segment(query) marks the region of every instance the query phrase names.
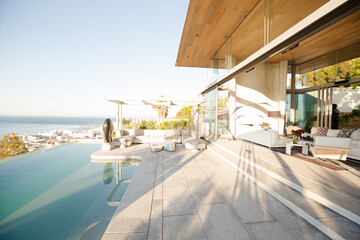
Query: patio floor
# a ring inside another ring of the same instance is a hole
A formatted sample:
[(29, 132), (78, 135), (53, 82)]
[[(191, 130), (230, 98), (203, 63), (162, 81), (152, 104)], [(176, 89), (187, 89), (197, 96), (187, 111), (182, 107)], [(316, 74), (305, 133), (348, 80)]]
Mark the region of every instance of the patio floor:
[[(323, 239), (343, 237), (347, 239), (356, 239), (360, 232), (360, 226), (310, 198), (305, 197), (282, 183), (271, 174), (264, 174), (264, 170), (260, 166), (307, 189), (317, 189), (316, 194), (320, 195), (319, 191), (323, 192), (323, 197), (330, 189), (338, 193), (334, 201), (351, 199), (349, 212), (355, 212), (355, 219), (359, 210), (359, 177), (354, 173), (346, 171), (336, 171), (272, 151), (267, 148), (241, 141), (213, 140), (207, 150), (195, 152), (186, 151), (179, 143), (175, 152), (164, 151), (152, 153), (147, 144), (137, 144), (125, 149), (108, 151), (108, 155), (142, 156), (142, 161), (135, 174), (102, 239)], [(231, 152), (245, 157), (234, 157)], [(101, 155), (105, 153), (100, 151), (94, 154)], [(250, 164), (246, 159), (259, 165)], [(296, 211), (298, 206), (303, 212)]]

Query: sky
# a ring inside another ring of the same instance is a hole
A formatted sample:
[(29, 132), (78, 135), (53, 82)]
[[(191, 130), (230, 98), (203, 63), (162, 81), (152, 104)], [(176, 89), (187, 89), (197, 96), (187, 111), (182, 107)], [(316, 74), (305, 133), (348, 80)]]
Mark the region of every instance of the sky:
[[(116, 105), (105, 100), (110, 96), (140, 98), (165, 96), (172, 98), (196, 98), (207, 83), (207, 69), (175, 67), (176, 59), (189, 2), (188, 0), (105, 0), (64, 0), (60, 1), (38, 0), (0, 0), (0, 116), (108, 116), (115, 115), (117, 111)], [(123, 113), (126, 117), (156, 117), (156, 112), (150, 107), (124, 106)], [(177, 109), (170, 110), (170, 115), (176, 114)]]

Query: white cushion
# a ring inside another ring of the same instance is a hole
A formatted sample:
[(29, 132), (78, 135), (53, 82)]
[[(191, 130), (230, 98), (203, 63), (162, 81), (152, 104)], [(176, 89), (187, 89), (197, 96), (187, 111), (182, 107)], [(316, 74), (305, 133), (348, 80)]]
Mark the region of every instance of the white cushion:
[(356, 140), (360, 140), (360, 129), (353, 131), (351, 135), (350, 136), (351, 139)]
[(310, 134), (316, 135), (317, 129), (317, 127), (312, 127), (311, 130)]
[(135, 129), (133, 133), (129, 135), (136, 135), (137, 136), (144, 135), (144, 130), (142, 129)]
[(316, 136), (315, 139), (315, 146), (331, 147), (346, 148), (350, 148), (351, 140), (350, 138), (340, 138), (334, 137), (320, 136)]
[(191, 136), (191, 130), (189, 129), (182, 129), (181, 132), (181, 136)]
[(352, 140), (351, 143), (351, 147), (354, 148), (360, 148), (360, 140)]
[(340, 131), (341, 130), (338, 130), (328, 129), (327, 136), (332, 137), (337, 137), (337, 136)]
[(176, 129), (174, 130), (165, 130), (165, 133), (166, 137), (175, 136), (180, 136), (180, 129)]
[(152, 137), (165, 137), (165, 130), (149, 130), (149, 136)]

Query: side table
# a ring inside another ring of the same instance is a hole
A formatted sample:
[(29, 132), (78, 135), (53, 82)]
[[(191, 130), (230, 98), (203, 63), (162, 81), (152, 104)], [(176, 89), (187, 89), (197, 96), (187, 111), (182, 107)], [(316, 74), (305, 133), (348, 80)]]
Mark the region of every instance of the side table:
[(291, 150), (293, 146), (297, 146), (302, 147), (302, 154), (308, 156), (308, 145), (304, 144), (299, 144), (301, 143), (295, 144), (291, 142), (287, 142), (286, 145), (286, 154), (291, 155)]

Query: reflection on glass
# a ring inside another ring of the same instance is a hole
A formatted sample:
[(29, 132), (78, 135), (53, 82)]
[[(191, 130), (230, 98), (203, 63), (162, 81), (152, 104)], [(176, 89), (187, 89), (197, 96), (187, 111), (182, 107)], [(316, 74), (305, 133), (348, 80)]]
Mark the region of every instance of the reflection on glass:
[(229, 100), (228, 95), (228, 91), (219, 91), (218, 95), (218, 128), (217, 130), (218, 134), (222, 135), (226, 135), (228, 133), (229, 125), (229, 109), (228, 104)]
[(297, 126), (304, 130), (306, 132), (310, 132), (311, 127), (317, 126), (317, 109), (318, 95), (318, 91), (313, 91), (299, 94), (295, 94), (295, 126)]
[(287, 89), (291, 89), (291, 76), (292, 74), (291, 73), (287, 73)]
[(308, 69), (301, 65), (297, 69), (296, 80), (295, 78), (296, 84), (296, 88), (302, 88), (321, 85), (333, 82), (346, 80), (355, 78), (360, 77), (359, 68), (360, 70), (360, 58), (356, 58), (351, 60), (350, 60), (322, 68), (318, 69), (312, 71)]
[(217, 97), (217, 90), (216, 88), (205, 94), (206, 101), (205, 106), (205, 123), (207, 124), (208, 130), (209, 135), (214, 135), (215, 133), (215, 122), (217, 115), (216, 111)]
[(286, 99), (285, 114), (285, 127), (286, 127), (290, 126), (290, 119), (291, 103), (291, 94), (286, 94)]

